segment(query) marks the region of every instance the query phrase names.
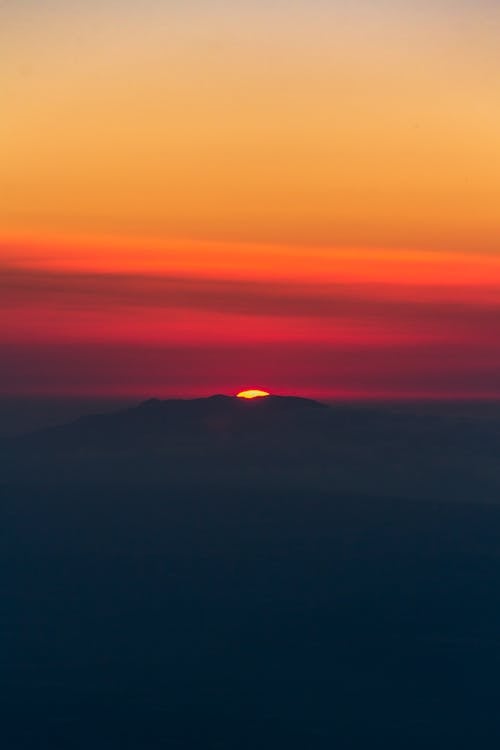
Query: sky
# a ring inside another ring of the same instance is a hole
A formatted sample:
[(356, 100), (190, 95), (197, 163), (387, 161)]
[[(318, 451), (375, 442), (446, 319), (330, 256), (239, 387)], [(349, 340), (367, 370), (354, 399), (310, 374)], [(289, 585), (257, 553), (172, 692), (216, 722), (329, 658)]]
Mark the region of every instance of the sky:
[(182, 0), (85, 0), (4, 0), (0, 2), (0, 360), (0, 396), (186, 396), (238, 391), (246, 387), (332, 398), (487, 398), (500, 396), (500, 97), (500, 5), (494, 0), (350, 0)]

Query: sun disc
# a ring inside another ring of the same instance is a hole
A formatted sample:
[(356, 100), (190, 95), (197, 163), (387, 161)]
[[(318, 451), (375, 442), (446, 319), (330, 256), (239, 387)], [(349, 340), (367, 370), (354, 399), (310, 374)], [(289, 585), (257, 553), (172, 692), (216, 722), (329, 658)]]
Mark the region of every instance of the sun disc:
[(252, 389), (250, 390), (246, 390), (239, 393), (237, 395), (238, 398), (247, 399), (252, 399), (266, 397), (270, 396), (270, 393), (262, 390)]

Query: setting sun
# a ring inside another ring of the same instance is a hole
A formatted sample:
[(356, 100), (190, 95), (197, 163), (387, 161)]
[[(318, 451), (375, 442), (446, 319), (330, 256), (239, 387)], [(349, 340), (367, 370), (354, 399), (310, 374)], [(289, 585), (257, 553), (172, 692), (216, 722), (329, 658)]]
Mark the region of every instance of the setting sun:
[(252, 399), (266, 397), (270, 396), (270, 393), (261, 390), (257, 390), (253, 389), (254, 390), (246, 390), (239, 393), (237, 395), (238, 398), (248, 399)]

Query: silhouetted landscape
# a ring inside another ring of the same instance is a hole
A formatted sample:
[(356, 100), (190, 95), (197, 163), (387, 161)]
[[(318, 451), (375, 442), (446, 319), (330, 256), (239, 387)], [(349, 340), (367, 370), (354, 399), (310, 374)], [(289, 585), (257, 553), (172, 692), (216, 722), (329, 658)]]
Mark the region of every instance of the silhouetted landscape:
[(66, 424), (3, 440), (2, 457), (2, 697), (5, 748), (240, 748), (490, 747), (500, 739), (496, 688), (500, 651), (500, 505), (500, 421), (494, 407), (394, 405), (327, 405), (306, 399), (274, 396), (249, 402), (222, 395), (197, 400), (151, 400), (113, 412), (85, 416)]

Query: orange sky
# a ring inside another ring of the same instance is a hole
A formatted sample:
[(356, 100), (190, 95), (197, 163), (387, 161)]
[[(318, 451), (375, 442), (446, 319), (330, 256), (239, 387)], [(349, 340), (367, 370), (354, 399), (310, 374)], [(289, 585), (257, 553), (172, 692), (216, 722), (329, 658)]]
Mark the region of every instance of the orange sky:
[(0, 44), (2, 48), (0, 144), (0, 356), (8, 364), (0, 378), (0, 393), (196, 393), (253, 386), (321, 394), (483, 396), (500, 393), (497, 345), (500, 316), (500, 191), (499, 8), (492, 2), (384, 0), (377, 4), (295, 0), (291, 3), (199, 0), (180, 3), (51, 0), (42, 4), (31, 2), (0, 4)]

